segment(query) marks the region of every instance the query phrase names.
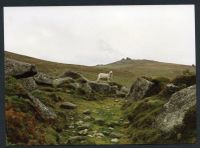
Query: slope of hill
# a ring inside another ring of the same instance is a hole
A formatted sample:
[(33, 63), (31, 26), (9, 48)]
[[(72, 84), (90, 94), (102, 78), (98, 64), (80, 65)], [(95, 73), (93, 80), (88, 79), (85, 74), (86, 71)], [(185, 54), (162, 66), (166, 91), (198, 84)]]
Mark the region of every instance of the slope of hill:
[[(160, 143), (164, 144), (185, 143), (196, 143), (196, 128), (195, 89), (196, 77), (194, 73), (194, 67), (190, 66), (163, 63), (154, 61), (142, 60), (133, 60), (129, 59), (99, 66), (89, 66), (66, 64), (51, 62), (7, 52), (5, 52), (5, 57), (11, 58), (5, 60), (5, 65), (4, 69), (6, 74), (5, 81), (5, 104), (7, 145), (45, 145), (84, 144), (147, 144)], [(107, 72), (112, 70), (114, 74), (114, 80), (104, 83), (93, 81), (99, 72)], [(170, 125), (171, 132), (167, 132), (163, 131), (163, 125)], [(174, 108), (165, 108), (166, 104), (176, 104)], [(166, 123), (163, 117), (171, 120)], [(132, 86), (129, 90), (124, 86)], [(156, 126), (159, 122), (159, 128)], [(173, 128), (170, 123), (173, 123)], [(160, 117), (158, 121), (155, 120)]]
[(188, 70), (194, 73), (195, 69), (195, 68), (191, 66), (185, 65), (176, 64), (164, 63), (155, 61), (145, 60), (141, 60), (123, 59), (119, 61), (105, 65), (91, 66), (76, 65), (70, 64), (65, 64), (47, 61), (29, 57), (5, 51), (5, 56), (14, 59), (34, 64), (38, 65), (37, 66), (39, 71), (44, 72), (54, 77), (58, 76), (67, 70), (73, 70), (78, 72), (82, 74), (87, 78), (91, 80), (96, 80), (97, 78), (98, 73), (105, 72), (109, 72), (111, 69), (113, 72), (113, 81), (119, 83), (128, 87), (130, 87), (132, 83), (136, 78), (140, 76), (155, 77), (166, 77), (170, 79), (172, 79), (181, 74), (184, 70)]

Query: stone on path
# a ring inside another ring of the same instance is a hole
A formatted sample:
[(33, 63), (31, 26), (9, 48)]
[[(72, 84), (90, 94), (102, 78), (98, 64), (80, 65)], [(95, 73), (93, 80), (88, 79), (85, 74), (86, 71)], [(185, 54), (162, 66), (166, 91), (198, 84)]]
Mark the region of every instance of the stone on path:
[(83, 111), (83, 114), (88, 115), (92, 114), (91, 113), (91, 110), (89, 109), (87, 109)]
[(95, 120), (95, 124), (96, 123), (100, 125), (104, 125), (105, 123), (104, 119), (100, 118), (96, 118)]
[(110, 140), (112, 141), (111, 142), (115, 143), (119, 142), (119, 139), (115, 138)]
[(67, 143), (72, 144), (76, 142), (79, 142), (83, 140), (86, 140), (86, 136), (73, 136), (69, 138)]
[(66, 109), (73, 109), (77, 108), (77, 105), (74, 104), (70, 102), (64, 102), (60, 104), (60, 107)]
[(91, 125), (90, 123), (85, 123), (77, 127), (78, 130), (89, 129)]
[(78, 134), (86, 136), (84, 135), (87, 135), (88, 131), (88, 129), (85, 129), (80, 131), (79, 130)]
[(113, 132), (111, 134), (110, 132), (110, 137), (115, 138), (121, 138), (123, 135), (121, 133)]

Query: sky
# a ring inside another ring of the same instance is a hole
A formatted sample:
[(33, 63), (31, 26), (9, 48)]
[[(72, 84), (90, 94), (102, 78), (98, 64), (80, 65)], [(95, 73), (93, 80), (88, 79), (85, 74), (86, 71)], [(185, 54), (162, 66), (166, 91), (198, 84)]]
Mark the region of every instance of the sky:
[(149, 6), (145, 5), (141, 6), (73, 6), (41, 7), (4, 7), (4, 34), (5, 50), (16, 53), (41, 59), (63, 63), (85, 65), (91, 66), (99, 64), (105, 64), (117, 61), (123, 58), (128, 57), (135, 59), (145, 59), (171, 63), (183, 64), (188, 65), (195, 64), (195, 24), (194, 5), (155, 5)]

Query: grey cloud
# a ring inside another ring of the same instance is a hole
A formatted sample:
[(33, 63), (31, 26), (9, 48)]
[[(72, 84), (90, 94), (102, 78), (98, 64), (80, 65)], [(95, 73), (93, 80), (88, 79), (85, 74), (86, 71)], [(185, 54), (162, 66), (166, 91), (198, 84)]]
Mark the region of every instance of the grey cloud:
[(158, 6), (90, 6), (46, 7), (8, 7), (4, 8), (5, 36), (5, 50), (17, 53), (53, 61), (65, 63), (92, 65), (103, 64), (116, 61), (124, 57), (130, 57), (134, 59), (143, 59), (156, 60), (164, 62), (187, 64), (191, 64), (195, 63), (195, 39), (194, 16), (194, 5), (160, 5)]

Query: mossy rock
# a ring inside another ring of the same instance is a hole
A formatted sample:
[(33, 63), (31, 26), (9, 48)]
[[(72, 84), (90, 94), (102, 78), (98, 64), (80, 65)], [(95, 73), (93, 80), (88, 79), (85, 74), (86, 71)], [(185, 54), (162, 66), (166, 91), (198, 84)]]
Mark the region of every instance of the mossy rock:
[(178, 86), (181, 87), (186, 87), (196, 84), (196, 75), (182, 75), (178, 76), (170, 82), (173, 83), (173, 84)]

